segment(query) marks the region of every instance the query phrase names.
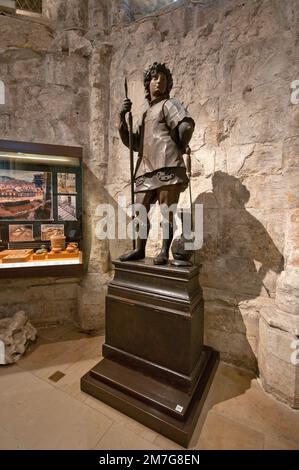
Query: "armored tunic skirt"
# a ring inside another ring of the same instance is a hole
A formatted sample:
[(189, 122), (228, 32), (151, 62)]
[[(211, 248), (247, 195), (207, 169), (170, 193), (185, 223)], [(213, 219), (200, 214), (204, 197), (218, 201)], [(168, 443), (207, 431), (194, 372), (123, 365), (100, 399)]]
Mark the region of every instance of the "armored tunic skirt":
[[(183, 121), (191, 121), (194, 126), (194, 122), (187, 111), (176, 99), (166, 99), (164, 98), (153, 101), (143, 115), (142, 121), (133, 136), (134, 150), (139, 152), (135, 173), (135, 192), (141, 192), (155, 189), (172, 184), (181, 184), (183, 189), (187, 187), (188, 181), (183, 155), (183, 149), (181, 149), (179, 144), (178, 125)], [(127, 145), (127, 136), (122, 134), (129, 132), (121, 127), (120, 132), (123, 142)]]

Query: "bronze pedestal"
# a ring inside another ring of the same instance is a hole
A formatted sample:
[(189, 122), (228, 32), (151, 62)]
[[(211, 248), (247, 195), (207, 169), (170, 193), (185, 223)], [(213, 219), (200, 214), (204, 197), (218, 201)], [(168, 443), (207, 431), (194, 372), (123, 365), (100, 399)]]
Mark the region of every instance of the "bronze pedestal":
[(106, 300), (106, 339), (103, 348), (103, 359), (81, 379), (81, 389), (176, 442), (186, 447), (191, 437), (218, 364), (219, 356), (217, 352), (203, 345), (203, 318), (204, 312), (202, 292), (198, 282), (199, 267), (154, 266), (150, 258), (143, 261), (125, 262), (115, 261), (115, 278), (109, 285)]

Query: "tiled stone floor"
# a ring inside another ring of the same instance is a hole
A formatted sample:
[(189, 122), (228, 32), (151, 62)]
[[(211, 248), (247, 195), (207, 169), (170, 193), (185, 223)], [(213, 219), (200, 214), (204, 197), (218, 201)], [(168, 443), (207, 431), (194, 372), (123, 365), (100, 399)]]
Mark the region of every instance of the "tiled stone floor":
[[(70, 327), (65, 326), (40, 330), (38, 339), (16, 366), (0, 366), (0, 449), (116, 449), (123, 450), (142, 449), (150, 450), (183, 449), (176, 444), (80, 391), (80, 377), (100, 360), (103, 336), (89, 336), (75, 331)], [(257, 379), (243, 370), (221, 363), (217, 372), (189, 447), (191, 449), (299, 449), (299, 413), (276, 401), (262, 390)], [(58, 370), (65, 375), (57, 383), (48, 378)]]

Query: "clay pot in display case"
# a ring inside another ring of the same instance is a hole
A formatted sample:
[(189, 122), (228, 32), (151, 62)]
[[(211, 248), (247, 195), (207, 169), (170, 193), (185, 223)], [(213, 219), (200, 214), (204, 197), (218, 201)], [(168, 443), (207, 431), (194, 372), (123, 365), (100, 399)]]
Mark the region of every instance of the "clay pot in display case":
[(68, 253), (73, 253), (77, 251), (78, 249), (78, 243), (74, 242), (71, 242), (70, 244), (69, 242), (66, 248), (66, 251), (70, 252)]
[(61, 235), (53, 235), (51, 238), (51, 248), (53, 252), (57, 253), (64, 250), (65, 248), (65, 241), (66, 237)]

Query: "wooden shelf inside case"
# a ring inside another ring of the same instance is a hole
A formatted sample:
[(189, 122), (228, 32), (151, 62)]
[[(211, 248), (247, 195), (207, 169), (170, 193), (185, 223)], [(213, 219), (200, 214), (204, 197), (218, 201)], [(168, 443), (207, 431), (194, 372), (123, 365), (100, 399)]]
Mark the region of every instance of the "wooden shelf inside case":
[[(30, 277), (80, 277), (84, 274), (82, 252), (80, 251), (73, 255), (72, 257), (68, 256), (63, 256), (52, 258), (49, 257), (50, 252), (46, 255), (37, 255), (32, 252), (26, 259), (16, 261), (17, 258), (11, 256), (11, 251), (21, 251), (19, 250), (7, 250), (9, 253), (9, 258), (7, 258), (7, 253), (0, 257), (0, 279)], [(4, 251), (0, 253), (3, 255)]]
[(47, 256), (48, 259), (67, 259), (72, 258), (72, 259), (80, 257), (79, 256), (79, 251), (77, 250), (74, 252), (69, 252), (65, 250), (66, 251), (58, 252), (60, 253), (49, 252)]

